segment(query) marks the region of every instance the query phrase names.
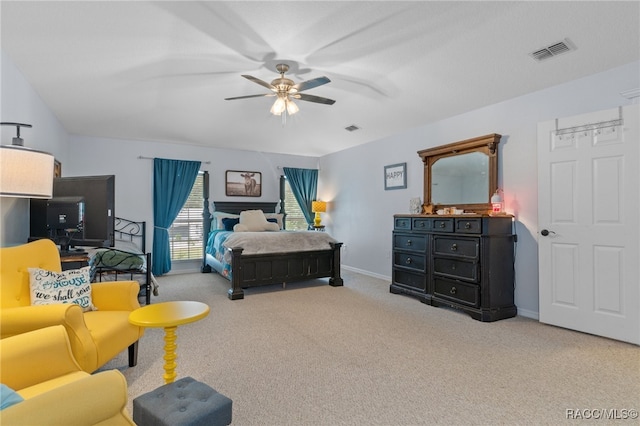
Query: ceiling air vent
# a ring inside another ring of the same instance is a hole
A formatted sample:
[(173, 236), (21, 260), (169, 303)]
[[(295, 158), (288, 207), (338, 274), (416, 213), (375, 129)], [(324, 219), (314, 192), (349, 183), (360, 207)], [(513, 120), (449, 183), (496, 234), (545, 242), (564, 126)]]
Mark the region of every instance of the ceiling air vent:
[(347, 127), (345, 127), (345, 131), (346, 130), (350, 132), (352, 132), (361, 129), (357, 126), (355, 125), (351, 125)]
[(553, 44), (530, 53), (531, 57), (538, 61), (542, 61), (559, 55), (571, 51), (576, 49), (574, 48), (567, 38), (565, 40)]

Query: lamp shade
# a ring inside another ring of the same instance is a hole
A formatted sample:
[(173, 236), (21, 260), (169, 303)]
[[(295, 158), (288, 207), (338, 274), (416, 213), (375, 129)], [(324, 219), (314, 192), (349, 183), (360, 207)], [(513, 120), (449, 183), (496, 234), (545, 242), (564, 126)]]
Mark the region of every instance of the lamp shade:
[(30, 198), (39, 198), (46, 199), (52, 197), (53, 188), (54, 158), (51, 154), (15, 145), (1, 145), (0, 150), (0, 196), (5, 197)]
[(322, 201), (313, 201), (312, 204), (312, 212), (317, 213), (321, 213), (326, 212), (326, 202)]
[(286, 103), (287, 107), (287, 112), (289, 115), (293, 115), (297, 113), (299, 110), (299, 108), (292, 100), (288, 99)]
[(278, 96), (278, 97), (274, 103), (270, 111), (273, 115), (281, 115), (286, 109), (286, 98), (282, 97), (283, 96)]

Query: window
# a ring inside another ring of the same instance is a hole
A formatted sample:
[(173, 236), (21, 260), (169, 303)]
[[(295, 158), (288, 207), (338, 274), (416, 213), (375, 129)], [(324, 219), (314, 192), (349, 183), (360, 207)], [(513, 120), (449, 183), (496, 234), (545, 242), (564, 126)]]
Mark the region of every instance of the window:
[(285, 221), (284, 228), (288, 230), (307, 230), (308, 226), (301, 209), (292, 191), (287, 179), (283, 175), (282, 179), (281, 192), (282, 192), (281, 197), (284, 201), (284, 205), (282, 210), (285, 214)]
[(175, 220), (169, 229), (171, 261), (180, 260), (201, 259), (203, 254), (203, 221), (202, 217), (203, 209), (203, 172), (199, 172), (188, 199)]

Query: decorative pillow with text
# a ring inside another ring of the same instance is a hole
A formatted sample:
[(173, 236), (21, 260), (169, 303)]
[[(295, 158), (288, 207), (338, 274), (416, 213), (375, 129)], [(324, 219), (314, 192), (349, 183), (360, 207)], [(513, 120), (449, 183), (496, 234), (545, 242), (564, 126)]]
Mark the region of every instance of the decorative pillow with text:
[(28, 268), (30, 276), (31, 305), (66, 304), (79, 304), (84, 312), (98, 309), (92, 304), (89, 266), (78, 269), (70, 270), (59, 273), (37, 268)]

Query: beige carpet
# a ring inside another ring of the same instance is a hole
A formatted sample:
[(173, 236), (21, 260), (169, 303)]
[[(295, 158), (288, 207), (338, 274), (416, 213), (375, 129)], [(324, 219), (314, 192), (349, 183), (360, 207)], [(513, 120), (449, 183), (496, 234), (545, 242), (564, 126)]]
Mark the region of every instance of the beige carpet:
[[(428, 306), (408, 297), (388, 293), (388, 282), (343, 270), (345, 286), (336, 288), (326, 285), (326, 280), (247, 290), (245, 300), (231, 301), (227, 299), (228, 282), (215, 274), (185, 274), (159, 278), (161, 296), (153, 298), (152, 303), (170, 300), (198, 300), (212, 307), (208, 318), (178, 328), (178, 377), (189, 376), (206, 383), (233, 400), (233, 425), (340, 425), (509, 424), (578, 424), (567, 417), (568, 409), (579, 415), (594, 415), (589, 410), (607, 410), (608, 415), (623, 417), (628, 409), (640, 409), (640, 347), (554, 327), (521, 317), (490, 323), (481, 323), (458, 311)], [(105, 367), (121, 369), (128, 379), (130, 400), (163, 384), (162, 329), (148, 329), (140, 343), (138, 367), (127, 368), (126, 350)], [(623, 423), (638, 424), (638, 419)]]

